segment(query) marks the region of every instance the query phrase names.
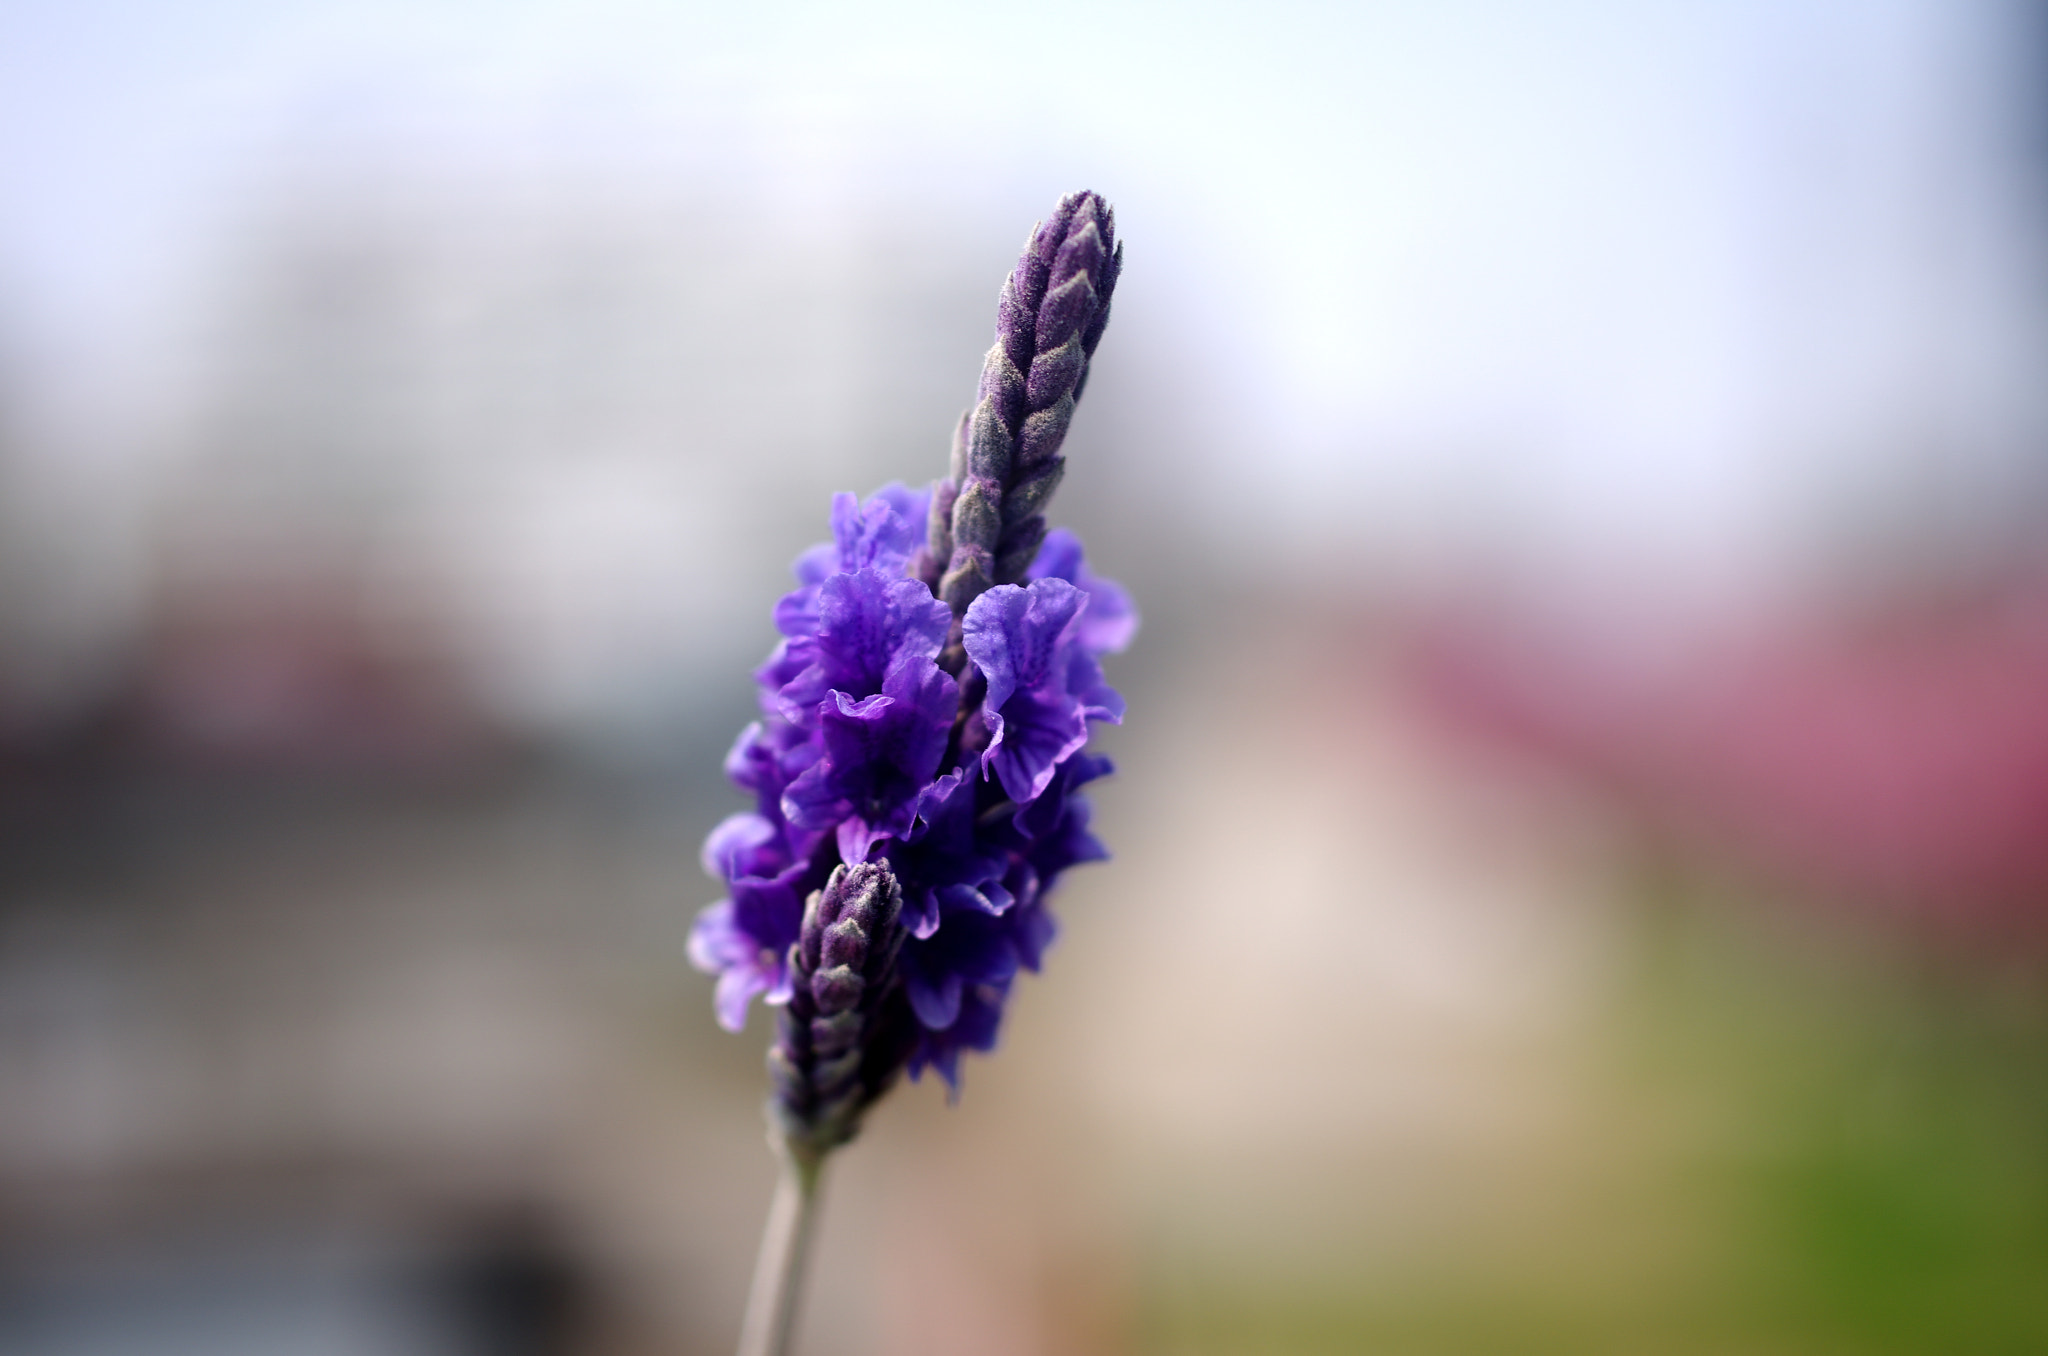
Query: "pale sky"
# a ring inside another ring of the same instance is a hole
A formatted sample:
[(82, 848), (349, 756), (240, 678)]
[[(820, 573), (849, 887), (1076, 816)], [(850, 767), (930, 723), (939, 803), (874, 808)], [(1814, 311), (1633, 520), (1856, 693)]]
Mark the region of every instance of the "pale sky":
[(935, 194), (1035, 207), (1074, 183), (1101, 187), (1146, 255), (1129, 295), (1211, 327), (1266, 465), (1290, 479), (1273, 508), (1312, 525), (1334, 495), (1375, 505), (1389, 534), (1433, 531), (1443, 517), (1498, 515), (1511, 531), (1669, 559), (1766, 559), (1782, 551), (1839, 478), (1882, 480), (1915, 455), (1984, 475), (2039, 442), (2044, 414), (2040, 186), (2015, 172), (2013, 95), (2026, 70), (1995, 5), (1910, 0), (1727, 4), (1073, 5), (303, 4), (17, 3), (0, 10), (0, 345), (17, 373), (19, 416), (31, 426), (89, 430), (177, 403), (179, 326), (228, 272), (227, 225), (279, 166), (313, 153), (516, 177), (538, 164), (584, 166), (630, 178), (726, 176), (775, 209), (804, 220), (885, 182), (908, 203)]

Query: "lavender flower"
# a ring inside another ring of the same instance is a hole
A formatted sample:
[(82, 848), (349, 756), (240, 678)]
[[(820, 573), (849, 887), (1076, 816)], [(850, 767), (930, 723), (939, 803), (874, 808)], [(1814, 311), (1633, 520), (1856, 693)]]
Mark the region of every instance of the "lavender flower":
[(1085, 192), (1068, 196), (1033, 234), (1005, 285), (976, 403), (956, 428), (950, 477), (921, 492), (893, 483), (865, 499), (834, 497), (831, 541), (805, 551), (773, 616), (783, 639), (755, 674), (762, 717), (742, 732), (725, 762), (729, 778), (754, 801), (712, 830), (702, 860), (728, 893), (698, 916), (689, 944), (693, 962), (718, 976), (715, 1010), (722, 1025), (739, 1030), (755, 995), (780, 1008), (770, 1060), (772, 1125), (789, 1167), (771, 1217), (741, 1344), (747, 1356), (785, 1349), (820, 1166), (899, 1076), (934, 1070), (957, 1095), (962, 1054), (993, 1049), (1014, 977), (1039, 966), (1056, 930), (1048, 898), (1067, 868), (1108, 856), (1091, 832), (1083, 786), (1112, 769), (1086, 748), (1092, 722), (1121, 722), (1124, 702), (1105, 681), (1099, 659), (1128, 645), (1139, 623), (1127, 593), (1089, 571), (1078, 538), (1046, 528), (1043, 511), (1064, 470), (1061, 446), (1103, 330), (1121, 259), (1108, 204)]
[(981, 595), (969, 608), (963, 624), (963, 648), (986, 681), (979, 717), (990, 738), (981, 753), (982, 771), (994, 774), (1011, 799), (1022, 805), (1035, 800), (1048, 786), (1057, 767), (1087, 743), (1089, 717), (1120, 723), (1124, 709), (1120, 696), (1104, 682), (1097, 659), (1074, 636), (1089, 595), (1062, 579), (1046, 576), (1025, 587), (1001, 585)]
[(781, 1008), (771, 1054), (771, 1119), (791, 1170), (772, 1216), (741, 1347), (746, 1354), (782, 1350), (819, 1167), (900, 1074), (934, 1070), (957, 1095), (962, 1053), (993, 1049), (1014, 976), (1037, 968), (1056, 931), (1047, 898), (1068, 867), (1108, 857), (1091, 832), (1083, 785), (1111, 771), (1109, 761), (1086, 751), (1092, 722), (1121, 722), (1124, 702), (1105, 680), (1098, 660), (1131, 642), (1139, 616), (1120, 586), (1092, 574), (1072, 533), (1047, 531), (1043, 511), (1063, 472), (1062, 443), (1103, 330), (1121, 261), (1111, 209), (1093, 193), (1075, 193), (1036, 229), (1004, 286), (976, 405), (956, 427), (950, 476), (923, 492), (892, 483), (865, 499), (834, 497), (831, 541), (805, 551), (773, 616), (784, 639), (755, 673), (762, 717), (743, 731), (725, 762), (729, 778), (755, 802), (712, 830), (702, 858), (728, 895), (699, 914), (689, 942), (692, 961), (718, 977), (715, 1007), (721, 1024), (738, 1031), (755, 995)]

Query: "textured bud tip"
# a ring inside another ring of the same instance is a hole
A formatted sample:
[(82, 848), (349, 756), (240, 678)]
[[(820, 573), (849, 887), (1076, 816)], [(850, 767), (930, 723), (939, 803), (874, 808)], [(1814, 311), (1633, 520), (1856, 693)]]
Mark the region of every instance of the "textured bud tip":
[(775, 1091), (770, 1110), (793, 1156), (815, 1160), (854, 1136), (866, 1107), (888, 1087), (901, 1063), (882, 1013), (899, 988), (895, 964), (903, 942), (901, 886), (885, 861), (835, 866), (825, 886), (808, 897), (797, 942), (789, 949), (791, 995), (779, 1018), (777, 1039), (767, 1061)]
[[(1044, 533), (1041, 515), (1063, 471), (1061, 449), (1107, 319), (1122, 260), (1112, 208), (1095, 193), (1067, 194), (1031, 235), (999, 298), (995, 342), (985, 359), (975, 407), (956, 436), (952, 478), (936, 487), (927, 563), (919, 570), (959, 619), (980, 594), (997, 584), (1020, 582), (1031, 565), (1036, 538)], [(950, 506), (950, 517), (941, 522), (939, 503)]]

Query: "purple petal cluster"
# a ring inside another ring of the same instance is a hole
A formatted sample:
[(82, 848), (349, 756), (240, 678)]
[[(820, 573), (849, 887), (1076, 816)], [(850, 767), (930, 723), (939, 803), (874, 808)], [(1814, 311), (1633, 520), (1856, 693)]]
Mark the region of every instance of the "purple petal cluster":
[(1068, 194), (1032, 233), (1004, 286), (975, 404), (957, 425), (950, 474), (923, 492), (892, 483), (864, 500), (842, 493), (831, 504), (832, 539), (801, 554), (794, 567), (798, 585), (773, 610), (782, 640), (756, 673), (762, 717), (740, 734), (725, 769), (755, 805), (718, 825), (703, 848), (705, 869), (726, 884), (728, 896), (700, 913), (689, 944), (694, 963), (716, 975), (719, 1021), (737, 1031), (755, 995), (784, 1007), (771, 1060), (777, 1121), (791, 1150), (820, 1155), (855, 1132), (862, 1111), (901, 1072), (934, 1069), (957, 1090), (961, 1053), (993, 1048), (1009, 988), (1020, 970), (1036, 970), (1056, 930), (1046, 899), (1068, 867), (1105, 858), (1080, 789), (1112, 768), (1087, 748), (1092, 722), (1121, 722), (1124, 702), (1105, 681), (1099, 660), (1131, 642), (1139, 619), (1125, 591), (1088, 570), (1078, 538), (1047, 526), (1043, 512), (1064, 473), (1063, 443), (1106, 324), (1123, 257), (1110, 205), (1091, 192)]
[(957, 1088), (961, 1052), (993, 1048), (1007, 991), (1019, 970), (1035, 970), (1055, 930), (1046, 897), (1066, 868), (1108, 855), (1089, 831), (1084, 784), (1111, 771), (1108, 760), (1085, 751), (1090, 721), (1121, 721), (1123, 702), (1104, 681), (1098, 659), (1130, 642), (1138, 616), (1120, 587), (1089, 574), (1078, 541), (1063, 531), (1047, 535), (1025, 583), (995, 586), (975, 598), (958, 622), (967, 661), (957, 677), (936, 663), (956, 618), (913, 571), (927, 496), (892, 484), (862, 502), (844, 493), (833, 502), (833, 542), (807, 550), (795, 564), (798, 585), (774, 609), (783, 640), (756, 674), (762, 717), (743, 732), (725, 763), (729, 778), (755, 802), (712, 830), (702, 858), (729, 893), (700, 914), (690, 940), (693, 961), (718, 975), (717, 1012), (723, 1025), (738, 1030), (754, 995), (787, 1004), (804, 963), (799, 943), (807, 907), (843, 867), (882, 866), (900, 889), (901, 945), (883, 995), (868, 995), (876, 1026), (903, 1030), (896, 1056), (915, 1078), (930, 1067)]

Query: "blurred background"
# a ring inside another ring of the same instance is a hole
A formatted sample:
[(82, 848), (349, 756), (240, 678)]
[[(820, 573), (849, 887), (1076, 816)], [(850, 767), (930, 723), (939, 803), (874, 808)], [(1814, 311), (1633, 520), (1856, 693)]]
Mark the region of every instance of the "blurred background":
[(0, 1350), (15, 1356), (627, 1356), (728, 1351), (773, 1174), (759, 1113), (765, 1021), (725, 1036), (682, 942), (715, 887), (695, 861), (702, 834), (741, 801), (719, 778), (792, 556), (822, 533), (830, 493), (938, 475), (1019, 242), (1063, 190), (1092, 186), (1116, 203), (1129, 259), (1054, 511), (1138, 597), (1147, 627), (1111, 672), (1131, 704), (1097, 822), (1119, 859), (1071, 878), (1047, 974), (1019, 985), (999, 1058), (973, 1062), (957, 1108), (929, 1083), (899, 1090), (834, 1168), (800, 1349), (812, 1353), (2038, 1353), (2048, 1344), (2048, 10), (2019, 0), (976, 6), (12, 1), (0, 8)]

